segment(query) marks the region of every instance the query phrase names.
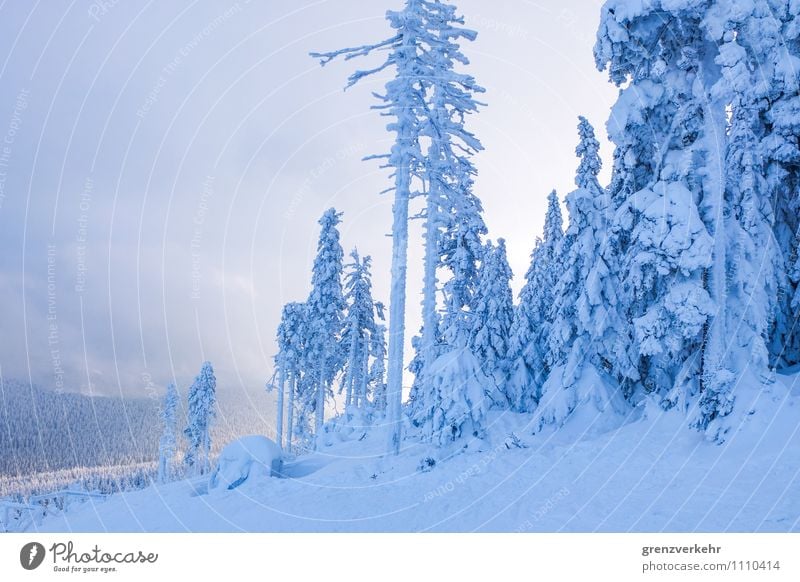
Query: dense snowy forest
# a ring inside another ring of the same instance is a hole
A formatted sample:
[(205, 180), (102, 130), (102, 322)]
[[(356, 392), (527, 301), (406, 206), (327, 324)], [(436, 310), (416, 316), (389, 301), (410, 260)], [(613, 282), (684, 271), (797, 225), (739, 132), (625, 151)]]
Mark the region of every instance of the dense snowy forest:
[(127, 399), (104, 397), (91, 397), (69, 392), (59, 393), (8, 380), (3, 383), (3, 405), (0, 410), (0, 448), (11, 453), (0, 455), (0, 472), (4, 475), (25, 475), (74, 467), (86, 467), (150, 462), (154, 461), (159, 431), (156, 403), (147, 399)]
[[(504, 240), (490, 241), (473, 183), (481, 141), (469, 130), (469, 118), (480, 111), (482, 88), (470, 74), (464, 45), (476, 38), (451, 3), (407, 0), (401, 10), (386, 14), (392, 35), (377, 43), (312, 55), (324, 64), (381, 53), (385, 60), (349, 76), (348, 89), (376, 72), (393, 72), (375, 107), (389, 122), (394, 144), (388, 153), (375, 155), (392, 171), (393, 247), (388, 318), (388, 348), (384, 346), (384, 308), (369, 295), (369, 260), (344, 265), (337, 226), (342, 218), (333, 208), (324, 214), (309, 300), (286, 305), (278, 335), (277, 376), (280, 434), (287, 426), (287, 443), (310, 446), (324, 429), (325, 405), (338, 381), (346, 393), (347, 415), (391, 425), (390, 449), (397, 452), (404, 437), (445, 444), (465, 435), (481, 437), (488, 409), (506, 409), (534, 414), (533, 431), (564, 424), (579, 406), (593, 406), (612, 414), (627, 415), (649, 395), (665, 409), (680, 408), (688, 425), (720, 444), (749, 410), (746, 400), (780, 370), (800, 362), (798, 331), (798, 211), (800, 4), (784, 0), (642, 2), (610, 0), (604, 4), (594, 52), (597, 65), (621, 91), (605, 128), (615, 148), (610, 184), (599, 183), (599, 143), (593, 127), (584, 117), (578, 118), (576, 188), (562, 199), (551, 192), (544, 230), (535, 242), (523, 290), (513, 303)], [(403, 402), (408, 221), (415, 218), (424, 221), (423, 327), (413, 339), (413, 388)], [(561, 202), (569, 213), (564, 225)]]
[[(176, 427), (172, 442), (164, 438), (164, 403), (152, 399), (91, 396), (68, 392), (60, 393), (12, 380), (4, 380), (0, 416), (0, 496), (40, 494), (72, 486), (109, 493), (148, 485), (158, 477), (157, 459), (163, 459), (164, 479), (184, 474), (180, 453), (190, 451), (188, 439), (179, 438)], [(243, 434), (268, 431), (268, 418), (246, 404), (228, 398), (219, 403), (219, 415), (224, 421), (214, 423), (210, 429), (211, 456), (216, 455), (225, 443)], [(187, 406), (182, 405), (177, 390), (172, 393), (172, 426), (189, 427)]]

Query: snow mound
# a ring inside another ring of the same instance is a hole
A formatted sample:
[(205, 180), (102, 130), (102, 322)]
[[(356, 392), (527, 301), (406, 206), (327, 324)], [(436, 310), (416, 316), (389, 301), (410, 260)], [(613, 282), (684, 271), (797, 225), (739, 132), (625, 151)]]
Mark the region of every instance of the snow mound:
[(435, 408), (430, 414), (432, 421), (428, 428), (431, 432), (427, 437), (443, 445), (456, 440), (463, 435), (482, 437), (489, 403), (487, 395), (494, 389), (494, 382), (485, 375), (473, 353), (466, 347), (443, 354), (430, 365), (431, 382), (438, 396)]
[(373, 424), (382, 422), (382, 415), (368, 406), (359, 406), (347, 405), (344, 413), (327, 422), (324, 427), (325, 437), (321, 442), (326, 446), (332, 446), (335, 442), (362, 441), (370, 437)]
[[(733, 438), (743, 439), (761, 439), (766, 432), (781, 408), (789, 405), (792, 394), (791, 387), (784, 379), (780, 380), (776, 377), (762, 377), (748, 365), (736, 379), (732, 391), (735, 400), (732, 412), (725, 416), (718, 416), (711, 421), (705, 430), (705, 438), (711, 442), (721, 444)], [(697, 425), (696, 418), (692, 424)], [(699, 414), (695, 409), (694, 414)], [(796, 376), (791, 380), (796, 380)]]
[(617, 429), (630, 419), (633, 409), (625, 400), (621, 390), (615, 382), (593, 366), (588, 365), (581, 370), (580, 375), (576, 381), (569, 383), (565, 380), (565, 366), (555, 367), (542, 388), (542, 396), (535, 412), (533, 421), (534, 433), (542, 431), (548, 424), (561, 429), (569, 420), (570, 436), (579, 437), (597, 435)]
[(257, 435), (243, 437), (232, 442), (225, 446), (220, 455), (209, 482), (209, 490), (220, 489), (234, 489), (244, 483), (248, 478), (260, 476), (269, 477), (272, 473), (280, 471), (281, 457), (281, 451), (279, 446), (273, 441), (263, 436)]

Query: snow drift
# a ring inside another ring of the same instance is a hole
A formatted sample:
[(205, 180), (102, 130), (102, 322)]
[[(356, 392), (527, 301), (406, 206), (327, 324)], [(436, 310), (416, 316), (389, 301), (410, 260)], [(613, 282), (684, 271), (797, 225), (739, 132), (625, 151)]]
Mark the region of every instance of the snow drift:
[(220, 489), (232, 490), (239, 486), (251, 477), (260, 476), (268, 477), (280, 471), (281, 461), (281, 450), (275, 442), (263, 436), (255, 435), (240, 438), (230, 443), (222, 450), (209, 481), (209, 490)]

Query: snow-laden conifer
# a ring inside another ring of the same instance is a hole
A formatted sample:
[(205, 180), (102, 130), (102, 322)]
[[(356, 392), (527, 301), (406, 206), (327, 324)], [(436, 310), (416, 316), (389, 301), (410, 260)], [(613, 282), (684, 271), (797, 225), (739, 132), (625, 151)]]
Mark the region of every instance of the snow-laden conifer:
[(327, 210), (319, 220), (321, 228), (312, 274), (312, 289), (306, 304), (306, 323), (309, 347), (305, 372), (309, 381), (309, 387), (313, 386), (314, 410), (314, 430), (317, 437), (321, 436), (324, 420), (325, 401), (332, 392), (332, 383), (343, 366), (344, 355), (340, 342), (345, 306), (342, 286), (343, 252), (340, 242), (340, 235), (337, 227), (342, 215), (332, 208)]
[(163, 399), (160, 413), (160, 417), (163, 424), (162, 435), (159, 441), (159, 461), (157, 479), (159, 483), (164, 483), (168, 481), (172, 478), (174, 472), (172, 464), (176, 452), (177, 444), (177, 414), (179, 401), (179, 397), (175, 383), (170, 383)]
[(549, 372), (547, 364), (547, 339), (549, 335), (550, 319), (554, 289), (560, 273), (560, 263), (564, 244), (563, 220), (557, 195), (554, 190), (548, 197), (548, 208), (545, 218), (543, 237), (537, 239), (531, 257), (531, 263), (525, 277), (526, 282), (522, 289), (512, 322), (509, 341), (509, 378), (505, 387), (506, 396), (512, 409), (522, 412), (532, 410), (538, 402), (543, 384)]
[(188, 443), (184, 460), (185, 467), (190, 474), (199, 475), (208, 473), (210, 469), (210, 457), (211, 443), (210, 428), (216, 417), (216, 379), (213, 368), (210, 362), (204, 362), (198, 375), (193, 382), (188, 392), (188, 425), (184, 431)]

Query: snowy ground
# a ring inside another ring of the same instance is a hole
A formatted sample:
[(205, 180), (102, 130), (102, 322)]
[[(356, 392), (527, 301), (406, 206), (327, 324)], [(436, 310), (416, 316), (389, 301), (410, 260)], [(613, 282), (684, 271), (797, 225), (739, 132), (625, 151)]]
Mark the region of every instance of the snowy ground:
[[(518, 531), (607, 531), (700, 531), (783, 532), (800, 530), (800, 391), (794, 378), (783, 378), (758, 397), (740, 429), (722, 447), (707, 443), (697, 432), (686, 428), (686, 420), (676, 412), (664, 413), (654, 407), (637, 410), (619, 429), (592, 414), (584, 414), (558, 431), (530, 436), (531, 416), (494, 412), (487, 441), (470, 441), (467, 449), (446, 454), (411, 442), (398, 458), (380, 457), (385, 437), (375, 431), (359, 441), (360, 431), (316, 454), (298, 458), (284, 467), (286, 478), (255, 477), (234, 490), (208, 492), (204, 483), (186, 481), (115, 496), (104, 501), (77, 506), (34, 527), (41, 531)], [(420, 461), (430, 454), (438, 459), (431, 471), (419, 472)], [(507, 447), (505, 438), (513, 431), (528, 448)]]

